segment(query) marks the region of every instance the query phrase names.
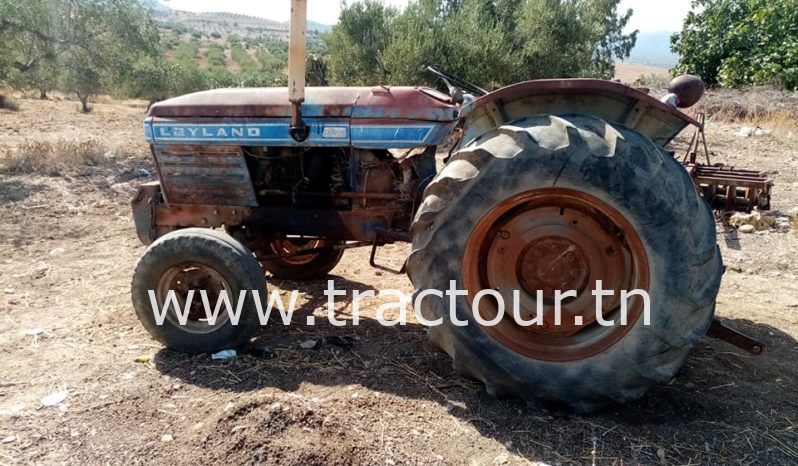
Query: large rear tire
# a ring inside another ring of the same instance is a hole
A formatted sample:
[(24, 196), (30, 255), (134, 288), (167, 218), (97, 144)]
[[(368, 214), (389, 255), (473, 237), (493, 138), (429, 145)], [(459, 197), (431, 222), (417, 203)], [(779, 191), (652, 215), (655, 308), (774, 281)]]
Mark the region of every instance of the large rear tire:
[[(134, 309), (139, 320), (155, 339), (174, 350), (196, 354), (235, 348), (245, 345), (258, 328), (260, 322), (253, 292), (257, 290), (261, 305), (265, 310), (266, 280), (253, 254), (243, 245), (228, 235), (212, 230), (200, 228), (189, 228), (168, 233), (150, 245), (141, 259), (134, 273), (131, 290)], [(233, 322), (223, 305), (214, 324), (209, 323), (199, 291), (205, 289), (212, 312), (222, 291), (226, 291), (234, 310), (242, 290), (247, 292), (237, 324)], [(172, 305), (166, 310), (163, 321), (159, 323), (155, 312), (161, 313), (171, 291), (175, 295), (180, 309), (189, 309), (186, 321), (182, 322)], [(150, 292), (152, 292), (158, 307), (157, 312), (152, 305)], [(194, 290), (189, 305), (185, 307), (190, 290)]]
[[(470, 294), (455, 299), (455, 316), (469, 324), (457, 327), (449, 317), (449, 300), (426, 297), (421, 303), (421, 312), (428, 321), (443, 317), (443, 324), (429, 328), (429, 339), (453, 358), (453, 365), (460, 373), (482, 381), (492, 396), (521, 398), (531, 402), (540, 398), (563, 403), (580, 412), (589, 412), (611, 401), (628, 402), (642, 396), (654, 383), (670, 380), (682, 366), (693, 344), (704, 336), (711, 321), (722, 274), (722, 262), (716, 243), (714, 218), (683, 167), (644, 136), (632, 130), (586, 116), (543, 116), (515, 121), (479, 138), (454, 156), (427, 189), (412, 226), (413, 250), (406, 267), (416, 290), (449, 290), (451, 280)], [(477, 324), (475, 311), (486, 321), (498, 314), (496, 300), (482, 299), (477, 309), (471, 310), (474, 294), (487, 288), (507, 298), (513, 289), (520, 290), (522, 315), (533, 316), (539, 290), (543, 290), (543, 326), (521, 327), (508, 315), (495, 326)], [(630, 300), (628, 326), (601, 327), (595, 320), (595, 279), (604, 280), (603, 289), (615, 289), (615, 298), (607, 297), (600, 316), (618, 321), (620, 290), (644, 289), (650, 295), (650, 325), (645, 325), (642, 297)], [(576, 290), (579, 296), (563, 303), (563, 327), (552, 327), (552, 290)]]

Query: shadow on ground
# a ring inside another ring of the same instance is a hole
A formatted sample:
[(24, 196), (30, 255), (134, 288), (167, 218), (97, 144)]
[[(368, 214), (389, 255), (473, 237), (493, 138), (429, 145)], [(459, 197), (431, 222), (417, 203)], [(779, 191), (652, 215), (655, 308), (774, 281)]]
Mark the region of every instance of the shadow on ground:
[[(258, 335), (254, 345), (269, 348), (274, 355), (242, 356), (233, 362), (211, 361), (208, 355), (191, 356), (164, 349), (156, 355), (156, 367), (165, 374), (201, 387), (234, 392), (252, 392), (269, 387), (295, 393), (304, 384), (330, 387), (359, 385), (369, 390), (438, 403), (459, 420), (470, 423), (481, 435), (494, 438), (525, 459), (555, 463), (587, 463), (592, 459), (591, 450), (595, 450), (606, 465), (620, 458), (631, 464), (646, 463), (709, 464), (728, 463), (789, 464), (795, 460), (796, 433), (794, 429), (798, 404), (795, 387), (798, 382), (798, 345), (792, 337), (770, 326), (742, 320), (728, 320), (724, 323), (764, 342), (767, 349), (763, 356), (753, 357), (723, 342), (709, 339), (702, 340), (679, 375), (671, 383), (655, 387), (642, 400), (625, 406), (612, 406), (590, 416), (578, 416), (556, 406), (528, 406), (518, 401), (497, 401), (486, 395), (480, 384), (459, 377), (452, 369), (449, 357), (429, 344), (422, 326), (386, 327), (362, 316), (359, 327), (333, 327), (324, 319), (316, 318), (316, 327), (274, 325)], [(311, 298), (293, 321), (304, 323), (306, 315), (327, 302), (323, 292), (325, 281), (302, 285)], [(335, 277), (337, 288), (368, 290), (368, 285)], [(299, 349), (299, 341), (317, 340), (320, 347), (310, 350)]]

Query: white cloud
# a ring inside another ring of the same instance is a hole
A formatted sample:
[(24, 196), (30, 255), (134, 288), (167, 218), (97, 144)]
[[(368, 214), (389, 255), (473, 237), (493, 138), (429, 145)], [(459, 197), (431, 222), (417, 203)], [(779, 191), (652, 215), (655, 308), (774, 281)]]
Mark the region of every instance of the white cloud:
[(681, 30), (684, 19), (691, 8), (691, 0), (672, 0), (664, 1), (642, 0), (622, 0), (619, 6), (619, 12), (624, 12), (629, 8), (633, 9), (634, 13), (630, 21), (628, 29), (633, 30), (638, 29), (644, 32), (677, 32)]

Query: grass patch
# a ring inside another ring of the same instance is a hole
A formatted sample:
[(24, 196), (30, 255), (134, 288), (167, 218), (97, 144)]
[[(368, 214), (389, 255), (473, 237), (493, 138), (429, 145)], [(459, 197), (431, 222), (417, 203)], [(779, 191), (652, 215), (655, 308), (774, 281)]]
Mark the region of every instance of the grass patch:
[(700, 102), (693, 108), (697, 111), (704, 112), (711, 120), (735, 123), (762, 124), (779, 127), (798, 127), (798, 93), (766, 87), (753, 87), (742, 89), (718, 89), (709, 90)]
[(662, 74), (651, 73), (638, 77), (633, 84), (634, 87), (643, 87), (653, 89), (667, 89), (670, 81), (670, 79)]
[(13, 174), (29, 174), (33, 173), (52, 176), (61, 175), (75, 170), (82, 167), (97, 166), (107, 163), (108, 159), (105, 155), (105, 147), (97, 140), (92, 139), (81, 141), (59, 139), (55, 142), (45, 141), (27, 141), (16, 148), (8, 150), (3, 158), (2, 170), (6, 173)]

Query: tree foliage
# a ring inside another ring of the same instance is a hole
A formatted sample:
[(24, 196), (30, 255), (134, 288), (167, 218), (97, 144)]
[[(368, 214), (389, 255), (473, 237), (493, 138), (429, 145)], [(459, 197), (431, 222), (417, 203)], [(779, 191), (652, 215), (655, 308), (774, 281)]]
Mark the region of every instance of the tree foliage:
[(81, 102), (83, 111), (89, 111), (88, 101), (90, 96), (103, 92), (112, 93), (121, 88), (136, 62), (145, 57), (155, 57), (159, 52), (157, 31), (141, 4), (135, 0), (34, 0), (22, 2), (0, 0), (0, 73), (0, 78), (22, 87), (38, 87), (43, 93), (55, 87), (77, 95)]
[(344, 6), (339, 22), (325, 38), (328, 54), (330, 81), (335, 84), (374, 84), (380, 82), (399, 84), (430, 83), (431, 77), (419, 72), (424, 64), (436, 65), (479, 85), (489, 88), (532, 79), (555, 77), (595, 77), (610, 78), (614, 73), (614, 59), (626, 58), (634, 45), (637, 33), (623, 34), (632, 12), (618, 13), (618, 0), (415, 0), (401, 13), (374, 0)]
[(688, 14), (682, 32), (672, 37), (672, 50), (681, 56), (675, 72), (700, 75), (707, 83), (733, 87), (750, 84), (773, 84), (793, 90), (798, 88), (798, 0), (693, 0), (693, 11)]

